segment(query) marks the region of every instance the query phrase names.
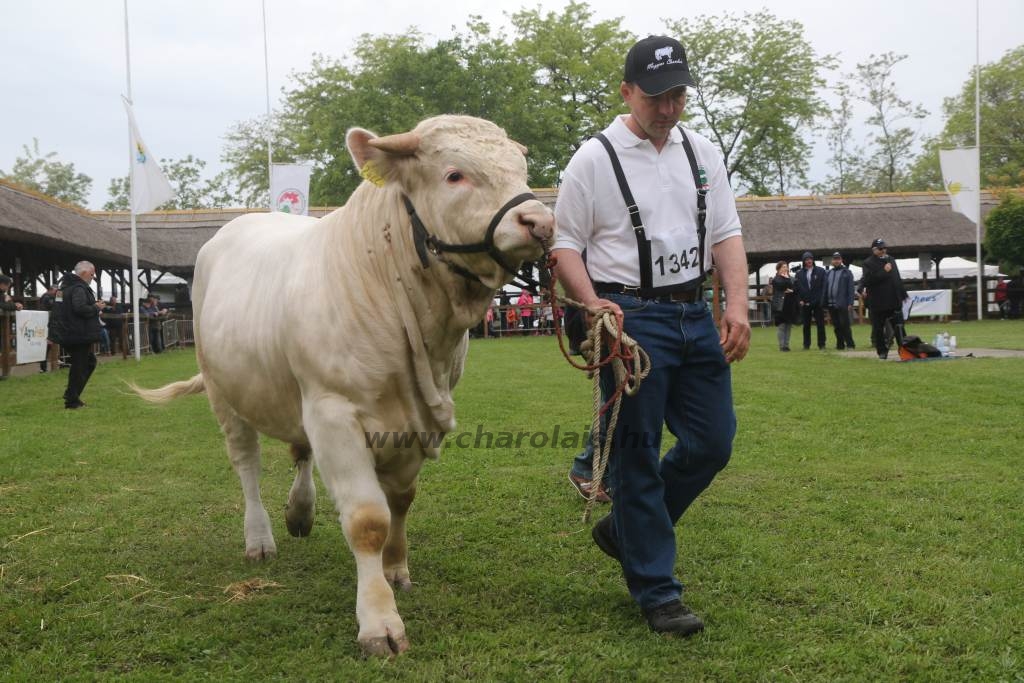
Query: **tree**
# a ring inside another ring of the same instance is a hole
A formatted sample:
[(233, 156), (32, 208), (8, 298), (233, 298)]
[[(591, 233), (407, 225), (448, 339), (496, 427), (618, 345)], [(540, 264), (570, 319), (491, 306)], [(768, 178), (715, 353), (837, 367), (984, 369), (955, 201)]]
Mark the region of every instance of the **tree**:
[(1019, 269), (1024, 266), (1024, 196), (1007, 193), (997, 207), (991, 210), (985, 219), (986, 230), (985, 245), (987, 253), (992, 257), (1008, 265)]
[(77, 173), (73, 163), (63, 163), (56, 160), (56, 152), (41, 154), (38, 139), (33, 138), (32, 146), (23, 145), (24, 156), (16, 158), (10, 173), (0, 172), (0, 177), (5, 178), (41, 193), (67, 203), (84, 206), (93, 180), (85, 174)]
[(814, 185), (814, 191), (820, 194), (845, 194), (864, 191), (863, 183), (859, 179), (861, 172), (861, 160), (864, 151), (854, 143), (852, 134), (853, 112), (852, 95), (848, 84), (840, 83), (834, 89), (840, 101), (831, 111), (825, 137), (827, 146), (831, 154), (828, 162), (834, 171), (833, 175), (827, 176), (824, 182)]
[(554, 185), (559, 173), (567, 164), (570, 157), (587, 138), (606, 127), (614, 115), (624, 109), (619, 91), (625, 54), (636, 38), (621, 26), (622, 18), (594, 22), (593, 13), (585, 3), (569, 2), (562, 13), (550, 12), (542, 15), (540, 10), (523, 10), (512, 15), (511, 20), (516, 32), (513, 50), (515, 61), (527, 66), (531, 78), (523, 95), (531, 102), (535, 125), (523, 131), (535, 161), (531, 170), (531, 182), (538, 185)]
[[(381, 135), (409, 130), (426, 117), (446, 113), (460, 113), (486, 117), (505, 127), (515, 138), (515, 124), (527, 121), (533, 106), (526, 95), (530, 83), (525, 66), (515, 64), (508, 47), (490, 37), (487, 25), (472, 19), (467, 33), (430, 45), (418, 31), (411, 29), (404, 35), (362, 35), (356, 42), (351, 65), (316, 55), (309, 71), (294, 75), (295, 87), (286, 93), (283, 111), (269, 126), (274, 139), (275, 162), (301, 157), (313, 162), (311, 204), (341, 205), (361, 180), (344, 147), (345, 132), (353, 126), (368, 128)], [(223, 157), (247, 197), (267, 191), (265, 122), (251, 121), (239, 124), (230, 132)]]
[[(175, 198), (160, 206), (158, 210), (222, 208), (238, 204), (226, 172), (222, 172), (213, 178), (204, 180), (201, 174), (207, 163), (190, 155), (181, 160), (161, 159), (160, 165), (175, 192)], [(129, 211), (129, 187), (128, 176), (111, 179), (108, 189), (109, 199), (103, 206), (104, 211)]]
[[(1024, 104), (1024, 45), (1008, 51), (999, 61), (981, 66), (980, 81), (981, 147), (980, 158), (982, 187), (1003, 187), (1024, 185)], [(939, 148), (975, 146), (975, 80), (973, 72), (965, 81), (959, 94), (944, 100), (943, 109), (945, 124), (941, 133), (925, 143), (924, 150), (915, 162), (910, 174), (914, 184), (921, 189), (942, 189), (942, 182), (938, 153)]]
[(668, 22), (666, 28), (686, 46), (689, 65), (698, 87), (688, 104), (695, 128), (704, 133), (721, 149), (730, 183), (745, 185), (749, 191), (762, 194), (803, 182), (808, 169), (809, 145), (803, 135), (828, 108), (817, 92), (825, 85), (823, 70), (834, 65), (834, 57), (817, 55), (806, 38), (801, 23), (779, 19), (767, 11), (739, 16), (729, 14)]
[(907, 120), (921, 120), (929, 114), (924, 108), (898, 97), (892, 71), (908, 56), (888, 52), (881, 55), (871, 55), (868, 61), (858, 64), (855, 73), (849, 77), (856, 87), (857, 98), (868, 104), (872, 112), (865, 122), (877, 130), (869, 134), (869, 143), (873, 143), (875, 147), (869, 158), (864, 161), (863, 180), (869, 191), (892, 192), (905, 188), (909, 167), (918, 138), (918, 133), (913, 129), (900, 123)]

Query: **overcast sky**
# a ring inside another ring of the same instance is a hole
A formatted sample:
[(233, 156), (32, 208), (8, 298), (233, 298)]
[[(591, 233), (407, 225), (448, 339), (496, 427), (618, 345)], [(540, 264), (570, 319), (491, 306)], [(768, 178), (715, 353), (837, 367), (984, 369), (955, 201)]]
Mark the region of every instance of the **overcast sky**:
[[(111, 177), (127, 175), (127, 125), (119, 95), (126, 92), (123, 0), (0, 0), (0, 170), (8, 171), (24, 145), (38, 137), (42, 152), (57, 151), (58, 159), (94, 178), (89, 208), (101, 208)], [(219, 171), (224, 134), (233, 123), (265, 113), (263, 38), (260, 0), (177, 0), (173, 3), (133, 0), (129, 4), (133, 98), (141, 134), (156, 157), (179, 159), (191, 154), (208, 162), (207, 172)], [(640, 4), (594, 0), (590, 4), (598, 20), (623, 16), (623, 27), (639, 35), (664, 32), (664, 19), (681, 19), (685, 13), (755, 12), (766, 5), (778, 18), (799, 20), (817, 52), (838, 54), (844, 74), (873, 53), (892, 51), (910, 56), (895, 72), (901, 96), (927, 108), (932, 115), (919, 125), (929, 135), (941, 129), (941, 100), (958, 92), (975, 63), (974, 2), (942, 0), (862, 0), (839, 3), (817, 0), (719, 0), (713, 3), (690, 3), (680, 0), (649, 0)], [(266, 0), (269, 28), (271, 99), (276, 103), (292, 72), (308, 70), (314, 52), (344, 58), (359, 34), (398, 33), (413, 25), (429, 36), (443, 37), (464, 26), (468, 14), (480, 14), (493, 25), (503, 25), (505, 15), (526, 7), (560, 11), (566, 3), (560, 0), (511, 0), (426, 2), (298, 0)], [(981, 0), (981, 62), (992, 62), (1024, 41), (1024, 0)], [(826, 171), (821, 151), (812, 164), (812, 180), (820, 180)]]

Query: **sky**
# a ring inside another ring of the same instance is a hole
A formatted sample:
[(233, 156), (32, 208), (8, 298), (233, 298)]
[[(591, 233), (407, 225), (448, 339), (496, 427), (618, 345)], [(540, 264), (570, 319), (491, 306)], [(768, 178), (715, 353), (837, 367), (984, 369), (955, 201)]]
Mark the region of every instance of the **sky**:
[[(7, 172), (35, 137), (41, 148), (94, 179), (88, 208), (101, 209), (110, 179), (128, 174), (127, 123), (120, 96), (126, 93), (124, 0), (0, 0), (0, 171)], [(225, 134), (234, 123), (264, 115), (266, 108), (261, 0), (177, 0), (173, 3), (129, 0), (132, 94), (141, 135), (155, 157), (179, 159), (191, 154), (207, 162), (208, 176), (224, 168), (220, 160)], [(756, 12), (766, 6), (778, 17), (802, 22), (807, 39), (819, 54), (835, 54), (841, 62), (832, 80), (872, 55), (889, 51), (910, 55), (894, 73), (900, 96), (922, 105), (932, 114), (918, 124), (922, 133), (933, 134), (942, 129), (941, 100), (957, 93), (970, 75), (976, 58), (974, 3), (945, 0), (862, 0), (840, 3), (817, 0), (721, 0), (707, 4), (673, 0), (649, 0), (638, 5), (607, 0), (591, 0), (596, 21), (621, 17), (624, 28), (636, 34), (664, 33), (664, 21), (705, 14)], [(461, 30), (470, 14), (480, 15), (495, 28), (506, 24), (507, 15), (524, 8), (562, 11), (565, 0), (448, 0), (442, 3), (394, 1), (265, 0), (268, 21), (271, 103), (275, 107), (292, 74), (309, 70), (314, 53), (345, 59), (360, 34), (400, 33), (412, 25), (431, 38), (451, 36), (453, 26)], [(981, 0), (981, 63), (993, 62), (1024, 41), (1024, 0)], [(822, 179), (827, 172), (823, 145), (818, 145), (811, 167), (812, 181)]]

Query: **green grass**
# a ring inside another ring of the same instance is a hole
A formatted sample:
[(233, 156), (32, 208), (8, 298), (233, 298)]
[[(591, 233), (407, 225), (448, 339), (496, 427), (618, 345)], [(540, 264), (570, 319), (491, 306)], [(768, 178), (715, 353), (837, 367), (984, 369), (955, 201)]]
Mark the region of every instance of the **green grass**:
[[(562, 448), (450, 449), (425, 468), (410, 519), (411, 568), (416, 588), (397, 599), (414, 647), (394, 661), (363, 660), (356, 645), (354, 566), (329, 501), (319, 485), (318, 516), (312, 537), (295, 540), (284, 530), (283, 509), (292, 475), (285, 445), (268, 440), (264, 446), (264, 500), (273, 520), (280, 557), (264, 565), (247, 564), (243, 557), (241, 492), (204, 397), (191, 397), (159, 409), (123, 392), (124, 379), (154, 386), (195, 372), (191, 351), (101, 365), (84, 395), (88, 409), (64, 412), (59, 400), (66, 374), (17, 378), (0, 383), (0, 680), (164, 679), (411, 680), (1024, 680), (1024, 466), (1021, 423), (1024, 357), (897, 364), (829, 352), (777, 353), (772, 329), (756, 329), (752, 354), (733, 370), (739, 429), (733, 460), (679, 526), (679, 574), (687, 585), (686, 600), (708, 623), (705, 633), (684, 641), (652, 635), (629, 598), (616, 566), (593, 546), (565, 476), (573, 452)], [(550, 338), (474, 341), (457, 400), (460, 432), (581, 429), (589, 422), (589, 384), (560, 358)], [(962, 347), (1024, 348), (1024, 322), (992, 322), (940, 326), (957, 334)], [(258, 577), (281, 585), (230, 602), (225, 585)], [(941, 327), (915, 323), (911, 331), (927, 340)], [(867, 348), (867, 327), (854, 330), (860, 346)]]

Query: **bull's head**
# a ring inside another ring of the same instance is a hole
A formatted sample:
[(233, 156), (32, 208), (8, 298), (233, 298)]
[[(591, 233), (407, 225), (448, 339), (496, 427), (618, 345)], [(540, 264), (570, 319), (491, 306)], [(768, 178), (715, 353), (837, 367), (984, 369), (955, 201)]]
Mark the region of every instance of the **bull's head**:
[[(360, 172), (368, 181), (381, 186), (394, 186), (408, 198), (426, 229), (441, 242), (450, 245), (482, 244), (488, 240), (488, 227), (504, 205), (518, 195), (529, 192), (524, 147), (510, 139), (501, 128), (487, 121), (471, 117), (447, 115), (424, 120), (413, 131), (384, 137), (356, 128), (347, 132), (347, 146)], [(501, 217), (489, 239), (492, 250), (460, 251), (445, 254), (445, 258), (472, 274), (487, 286), (496, 289), (510, 280), (523, 261), (537, 260), (553, 239), (554, 219), (550, 210), (537, 199), (529, 199), (514, 206)]]

